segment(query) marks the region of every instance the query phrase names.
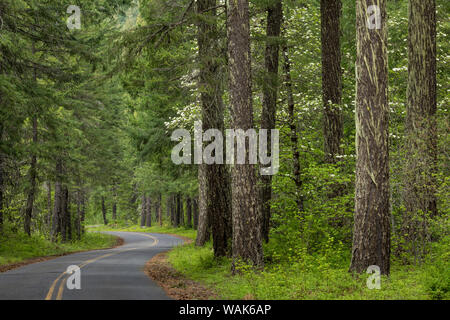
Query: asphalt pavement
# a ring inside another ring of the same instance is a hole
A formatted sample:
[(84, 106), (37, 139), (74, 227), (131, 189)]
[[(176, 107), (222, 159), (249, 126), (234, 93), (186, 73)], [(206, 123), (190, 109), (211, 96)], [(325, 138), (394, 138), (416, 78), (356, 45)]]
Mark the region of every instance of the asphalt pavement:
[[(163, 290), (144, 273), (145, 263), (155, 255), (183, 243), (183, 240), (173, 236), (162, 234), (123, 232), (106, 232), (110, 234), (118, 236), (124, 239), (124, 245), (111, 249), (90, 251), (72, 254), (41, 262), (28, 265), (9, 271), (0, 274), (0, 300), (137, 300), (165, 300), (169, 299)], [(79, 271), (68, 273), (68, 267)]]

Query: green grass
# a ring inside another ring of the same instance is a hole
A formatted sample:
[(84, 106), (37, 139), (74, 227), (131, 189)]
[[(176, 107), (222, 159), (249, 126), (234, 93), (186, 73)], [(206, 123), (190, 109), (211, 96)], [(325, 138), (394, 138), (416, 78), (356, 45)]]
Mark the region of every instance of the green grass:
[(196, 239), (196, 230), (190, 229), (184, 227), (174, 228), (167, 226), (158, 226), (160, 225), (149, 227), (142, 227), (135, 225), (131, 226), (110, 225), (106, 226), (102, 226), (91, 226), (93, 227), (88, 226), (88, 229), (94, 231), (106, 231), (129, 232), (135, 232), (156, 233), (171, 234), (175, 234), (186, 237), (192, 239)]
[(6, 230), (0, 237), (0, 265), (4, 265), (21, 262), (33, 258), (51, 256), (80, 251), (108, 248), (113, 246), (116, 242), (117, 237), (98, 233), (86, 233), (80, 241), (73, 241), (65, 243), (54, 243), (39, 235), (33, 235), (30, 237), (21, 232), (17, 233)]

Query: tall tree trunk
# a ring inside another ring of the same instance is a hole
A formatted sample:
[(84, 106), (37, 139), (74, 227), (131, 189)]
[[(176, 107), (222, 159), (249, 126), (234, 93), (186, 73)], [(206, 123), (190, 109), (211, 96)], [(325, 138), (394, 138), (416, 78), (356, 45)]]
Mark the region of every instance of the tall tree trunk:
[(154, 198), (156, 199), (154, 203), (154, 213), (155, 217), (154, 221), (157, 222), (159, 221), (158, 215), (159, 207), (159, 197), (158, 195)]
[(160, 216), (162, 203), (161, 202), (161, 195), (159, 192), (156, 197), (155, 206), (155, 222), (160, 222)]
[[(281, 0), (276, 0), (274, 3), (270, 3), (267, 9), (267, 28), (266, 33), (267, 39), (265, 55), (265, 64), (266, 78), (263, 85), (263, 105), (261, 117), (261, 129), (268, 129), (267, 137), (268, 141), (267, 145), (268, 155), (271, 155), (271, 129), (275, 129), (276, 115), (277, 100), (279, 84), (278, 74), (279, 62), (279, 40), (283, 15)], [(260, 190), (262, 222), (262, 235), (265, 242), (269, 242), (269, 233), (271, 213), (270, 202), (272, 195), (272, 175), (261, 175), (261, 185)]]
[(107, 212), (107, 211), (105, 203), (105, 197), (103, 196), (101, 197), (102, 207), (102, 217), (103, 215), (104, 224), (107, 225), (108, 223), (107, 216), (106, 218)]
[(76, 224), (76, 231), (77, 239), (80, 240), (81, 238), (81, 191), (80, 188), (77, 192), (77, 200), (76, 198), (77, 209)]
[(180, 221), (179, 219), (180, 225), (185, 226), (184, 208), (183, 197), (180, 193), (179, 197), (179, 201), (180, 201), (179, 205), (180, 211)]
[[(236, 160), (232, 173), (232, 204), (233, 238), (232, 244), (233, 256), (233, 271), (235, 271), (235, 264), (239, 259), (257, 266), (263, 266), (263, 257), (261, 227), (262, 220), (258, 196), (256, 166), (249, 163), (249, 150), (247, 141), (246, 164), (237, 164)], [(249, 18), (249, 0), (244, 0), (229, 1), (227, 21), (228, 35), (228, 44), (230, 83), (229, 82), (230, 100), (232, 108), (233, 124), (235, 129), (241, 129), (245, 131), (253, 128), (252, 82), (251, 77), (250, 27)]]
[(186, 202), (186, 215), (187, 221), (186, 225), (188, 228), (192, 228), (192, 202), (190, 197), (187, 197)]
[(172, 193), (172, 195), (170, 195), (170, 218), (171, 224), (174, 228), (175, 227), (176, 213), (176, 204), (175, 197)]
[(146, 224), (146, 202), (147, 198), (144, 193), (144, 195), (142, 195), (141, 208), (141, 224), (140, 222), (141, 227), (144, 227)]
[(303, 182), (301, 178), (300, 163), (300, 154), (298, 146), (298, 135), (297, 124), (295, 114), (295, 107), (293, 91), (292, 87), (291, 70), (291, 63), (289, 58), (288, 47), (284, 45), (283, 49), (284, 65), (283, 64), (284, 70), (286, 91), (288, 99), (288, 107), (289, 121), (291, 146), (293, 155), (293, 177), (296, 187), (295, 191), (296, 195), (295, 199), (297, 207), (298, 212), (301, 213), (305, 210), (304, 209), (302, 191)]
[(81, 234), (84, 234), (85, 232), (84, 226), (85, 218), (86, 209), (85, 205), (86, 205), (85, 191), (83, 190), (81, 194), (81, 222), (80, 220), (81, 228)]
[[(224, 106), (222, 98), (223, 94), (223, 81), (226, 70), (223, 63), (221, 63), (222, 57), (216, 20), (217, 16), (216, 8), (217, 0), (197, 0), (197, 12), (203, 16), (199, 19), (198, 28), (198, 40), (200, 69), (199, 82), (199, 91), (201, 92), (202, 120), (203, 130), (214, 129), (224, 132)], [(226, 256), (230, 251), (231, 228), (230, 183), (229, 174), (225, 165), (218, 163), (214, 163), (205, 165), (206, 203), (207, 216), (211, 225), (214, 252), (215, 256)]]
[(181, 222), (182, 208), (181, 196), (180, 193), (177, 193), (175, 197), (176, 201), (176, 208), (175, 223), (175, 227), (179, 227)]
[(340, 33), (341, 0), (321, 0), (321, 27), (322, 61), (322, 96), (324, 111), (324, 119), (323, 123), (324, 137), (324, 145), (325, 161), (328, 163), (336, 163), (337, 157), (341, 152), (340, 144), (343, 133), (342, 113), (340, 109), (342, 94), (342, 77), (341, 66)]
[(159, 193), (158, 198), (158, 220), (161, 227), (163, 226), (162, 211), (162, 195), (163, 194)]
[(57, 240), (57, 236), (61, 233), (61, 212), (62, 190), (62, 177), (63, 173), (62, 160), (58, 159), (56, 162), (56, 178), (55, 187), (54, 200), (52, 224), (51, 238), (53, 242)]
[(69, 220), (68, 205), (68, 192), (67, 188), (64, 184), (61, 189), (62, 189), (61, 194), (61, 206), (60, 210), (61, 214), (61, 237), (63, 242), (66, 242), (68, 238), (69, 223), (68, 218)]
[(198, 167), (199, 192), (199, 206), (198, 223), (196, 243), (197, 246), (203, 246), (210, 238), (210, 217), (208, 216), (207, 205), (206, 177), (206, 164), (200, 164)]
[[(31, 237), (31, 223), (33, 211), (36, 189), (37, 163), (37, 158), (36, 151), (37, 153), (38, 131), (38, 127), (37, 110), (35, 109), (31, 120), (32, 122), (32, 139), (31, 156), (29, 174), (29, 185), (27, 195), (27, 202), (25, 210), (24, 223), (24, 230), (27, 235)], [(33, 73), (34, 82), (37, 84), (37, 75), (36, 68), (34, 68)], [(33, 40), (32, 46), (32, 50), (33, 56), (35, 53), (35, 43)]]
[(178, 206), (177, 195), (175, 194), (173, 198), (173, 225), (176, 229), (178, 226), (178, 212), (179, 214)]
[(117, 220), (117, 204), (114, 198), (113, 202), (114, 200), (112, 208), (112, 218), (114, 222)]
[(49, 230), (51, 229), (52, 213), (52, 200), (51, 196), (52, 196), (51, 186), (51, 182), (49, 181), (48, 180), (46, 184), (47, 186), (47, 201), (48, 215), (46, 219), (46, 223), (48, 227), (48, 231)]
[(198, 224), (199, 211), (198, 208), (198, 201), (195, 197), (193, 200), (193, 227), (196, 231), (197, 230)]
[(27, 197), (27, 202), (25, 210), (24, 225), (24, 230), (30, 237), (31, 233), (31, 222), (36, 191), (37, 161), (37, 157), (35, 148), (37, 148), (38, 133), (38, 129), (37, 116), (33, 116), (32, 123), (32, 152), (30, 164), (29, 175), (29, 185)]
[[(403, 233), (407, 239), (414, 241), (421, 239), (425, 244), (430, 236), (427, 225), (429, 218), (437, 215), (436, 193), (437, 185), (435, 175), (437, 171), (437, 136), (436, 113), (437, 108), (436, 91), (436, 7), (435, 0), (409, 0), (409, 51), (406, 129), (406, 148), (407, 152), (404, 179), (404, 187), (403, 198), (406, 210), (403, 221)], [(420, 220), (420, 223), (414, 222)]]
[(152, 207), (152, 203), (151, 196), (147, 196), (146, 205), (146, 227), (151, 227), (152, 219), (151, 211)]
[(378, 265), (382, 274), (389, 274), (390, 268), (390, 232), (389, 187), (388, 118), (389, 113), (388, 100), (388, 71), (387, 48), (387, 25), (386, 0), (379, 0), (380, 28), (369, 28), (369, 16), (374, 12), (368, 12), (368, 7), (373, 4), (373, 0), (358, 0), (356, 6), (357, 46), (356, 75), (356, 144), (357, 158), (356, 162), (355, 207), (352, 256), (350, 270), (359, 273), (365, 272), (369, 265)]
[(67, 187), (66, 186), (65, 193), (66, 198), (65, 205), (66, 205), (65, 209), (66, 215), (67, 234), (67, 238), (70, 242), (72, 239), (72, 217), (70, 207), (70, 203), (71, 199), (70, 194)]
[(112, 198), (113, 196), (112, 202), (113, 200), (112, 209), (112, 219), (114, 222), (115, 223), (117, 219), (117, 201), (116, 186), (115, 181), (112, 186)]
[(167, 195), (166, 203), (166, 207), (167, 213), (166, 212), (167, 217), (170, 221), (171, 223), (171, 196), (169, 195)]

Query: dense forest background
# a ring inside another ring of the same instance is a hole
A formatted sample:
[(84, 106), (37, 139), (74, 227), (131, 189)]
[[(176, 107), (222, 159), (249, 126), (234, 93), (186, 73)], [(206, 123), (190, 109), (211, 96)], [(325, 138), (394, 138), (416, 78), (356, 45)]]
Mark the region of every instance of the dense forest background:
[[(363, 274), (369, 265), (379, 265), (383, 274), (390, 274), (390, 265), (413, 266), (431, 263), (429, 286), (437, 298), (449, 297), (448, 253), (449, 178), (449, 23), (450, 3), (445, 0), (375, 1), (380, 5), (382, 29), (362, 29), (362, 13), (372, 1), (261, 0), (225, 2), (221, 0), (73, 0), (68, 3), (54, 0), (0, 0), (0, 240), (16, 235), (29, 236), (65, 243), (83, 238), (86, 226), (102, 224), (119, 227), (159, 225), (197, 229), (197, 247), (206, 245), (216, 258), (231, 257), (233, 273), (239, 272), (241, 262), (265, 269), (312, 259), (322, 268), (343, 268)], [(194, 121), (202, 120), (204, 128), (275, 128), (280, 130), (280, 170), (275, 176), (260, 176), (251, 165), (175, 165), (170, 158), (175, 142), (170, 140), (172, 131), (181, 127), (194, 133)], [(70, 4), (81, 8), (81, 29), (69, 29), (66, 22), (73, 13), (66, 10)]]

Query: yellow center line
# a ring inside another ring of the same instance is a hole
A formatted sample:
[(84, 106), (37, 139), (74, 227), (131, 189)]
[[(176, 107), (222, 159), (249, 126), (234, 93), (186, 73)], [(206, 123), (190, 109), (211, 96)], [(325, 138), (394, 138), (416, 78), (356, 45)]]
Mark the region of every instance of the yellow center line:
[(51, 300), (51, 298), (53, 294), (54, 289), (56, 285), (59, 280), (65, 273), (65, 272), (61, 274), (54, 280), (54, 281), (51, 286), (45, 299), (46, 300)]
[[(84, 262), (79, 266), (80, 269), (84, 267), (89, 264), (93, 263), (101, 259), (121, 253), (138, 249), (140, 248), (128, 248), (130, 249), (121, 250), (117, 252), (110, 253), (91, 259)], [(67, 274), (65, 271), (59, 275), (54, 281), (51, 286), (44, 300), (51, 300), (56, 286), (58, 282), (63, 276)], [(62, 300), (62, 297), (64, 289), (64, 285), (69, 277), (66, 277), (60, 284), (58, 292), (55, 300)], [(147, 234), (137, 233), (132, 233), (134, 234), (147, 237), (152, 239), (153, 243), (148, 247), (154, 247), (160, 242), (157, 238)]]

